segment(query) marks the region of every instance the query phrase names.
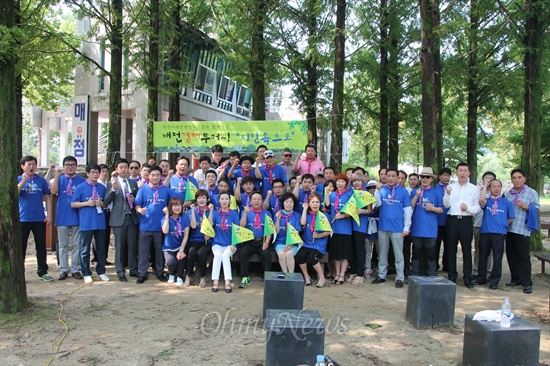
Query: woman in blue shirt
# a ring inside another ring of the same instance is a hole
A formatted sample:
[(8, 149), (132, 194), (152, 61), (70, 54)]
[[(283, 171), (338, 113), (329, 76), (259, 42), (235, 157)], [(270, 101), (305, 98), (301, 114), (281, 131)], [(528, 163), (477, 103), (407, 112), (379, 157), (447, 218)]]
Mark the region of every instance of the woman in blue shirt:
[(279, 263), (283, 272), (294, 273), (295, 263), (295, 256), (298, 251), (298, 244), (286, 244), (287, 240), (287, 235), (288, 225), (292, 225), (298, 232), (302, 232), (302, 227), (300, 223), (300, 216), (296, 210), (298, 202), (293, 193), (287, 192), (282, 195), (281, 202), (282, 210), (279, 210), (276, 214), (275, 229), (277, 236), (274, 243), (275, 249), (279, 259)]
[(191, 204), (189, 213), (190, 217), (190, 236), (189, 243), (186, 247), (187, 260), (186, 273), (187, 275), (183, 286), (187, 288), (190, 284), (190, 276), (196, 263), (200, 278), (199, 287), (203, 289), (206, 285), (206, 265), (208, 253), (210, 252), (213, 240), (206, 240), (204, 235), (201, 231), (203, 217), (208, 217), (209, 213), (208, 202), (209, 197), (207, 191), (202, 189), (195, 192), (196, 207), (195, 204)]
[(164, 210), (165, 216), (161, 219), (162, 231), (165, 235), (164, 242), (162, 249), (169, 274), (168, 283), (175, 283), (177, 274), (177, 282), (178, 286), (183, 286), (183, 272), (186, 262), (184, 259), (186, 258), (185, 249), (189, 235), (189, 217), (183, 213), (183, 205), (180, 198), (171, 198), (167, 206)]

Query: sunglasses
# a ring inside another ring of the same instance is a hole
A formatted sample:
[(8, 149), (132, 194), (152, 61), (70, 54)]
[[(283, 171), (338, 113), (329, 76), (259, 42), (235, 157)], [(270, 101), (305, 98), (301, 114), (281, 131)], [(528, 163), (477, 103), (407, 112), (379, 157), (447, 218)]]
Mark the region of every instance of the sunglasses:
[(429, 179), (433, 177), (430, 176), (420, 176), (421, 179)]
[(367, 190), (373, 189), (377, 189), (376, 188), (375, 186), (370, 186), (372, 187), (367, 187)]
[(130, 169), (135, 170), (139, 169), (139, 167), (135, 166), (130, 166)]
[(292, 157), (292, 154), (283, 154), (284, 157)]

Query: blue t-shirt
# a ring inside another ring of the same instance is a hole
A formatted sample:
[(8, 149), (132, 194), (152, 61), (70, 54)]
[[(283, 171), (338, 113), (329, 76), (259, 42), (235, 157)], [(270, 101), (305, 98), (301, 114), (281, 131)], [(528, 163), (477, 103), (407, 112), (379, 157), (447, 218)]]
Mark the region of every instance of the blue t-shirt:
[[(169, 184), (172, 191), (172, 197), (180, 198), (182, 202), (185, 202), (185, 197), (187, 189), (188, 183), (190, 180), (198, 189), (198, 183), (195, 178), (191, 176), (187, 176), (186, 178), (180, 178), (174, 175), (170, 179)], [(181, 183), (181, 189), (180, 186), (180, 181)], [(194, 196), (193, 199), (194, 201)]]
[(249, 206), (247, 207), (251, 207), (251, 197), (247, 193), (243, 192), (241, 194), (241, 201), (239, 205), (240, 212), (244, 212), (244, 207)]
[(497, 208), (495, 213), (493, 216), (493, 210), (494, 202), (491, 198), (487, 198), (486, 204), (484, 208), (483, 217), (480, 233), (485, 234), (507, 234), (508, 230), (508, 219), (515, 218), (515, 214), (512, 203), (508, 200), (503, 198), (498, 198)]
[[(37, 175), (34, 175), (32, 179), (28, 179), (19, 193), (18, 198), (19, 206), (20, 222), (44, 222), (46, 216), (43, 203), (43, 195), (50, 195), (50, 191), (48, 183), (44, 178)], [(22, 176), (18, 176), (18, 183), (22, 182)]]
[(302, 227), (300, 223), (301, 216), (298, 212), (294, 211), (287, 217), (281, 216), (279, 226), (280, 224), (280, 229), (275, 241), (274, 245), (282, 244), (286, 244), (287, 230), (287, 225), (289, 224), (293, 226), (298, 232), (302, 232)]
[(265, 217), (266, 215), (272, 218), (272, 215), (267, 211), (262, 209), (260, 213), (260, 225), (255, 227), (254, 222), (256, 215), (251, 209), (247, 215), (246, 220), (246, 228), (253, 231), (254, 233), (254, 237), (256, 238), (260, 238), (264, 237), (264, 229)]
[[(302, 203), (303, 205), (304, 201), (306, 203), (308, 202), (310, 194), (312, 193), (312, 191), (306, 192), (301, 188), (299, 189), (298, 204), (297, 210), (301, 215), (303, 211)], [(320, 201), (323, 203), (324, 201), (325, 200)]]
[[(185, 213), (177, 219), (170, 217), (169, 229), (169, 233), (165, 235), (164, 242), (162, 248), (163, 251), (178, 251), (181, 246), (184, 234), (185, 229), (189, 227), (190, 222), (189, 218)], [(181, 232), (179, 236), (177, 233), (177, 224), (178, 220), (180, 222)], [(160, 221), (161, 227), (163, 226), (166, 219), (165, 215)]]
[(85, 180), (82, 176), (76, 175), (72, 180), (72, 191), (71, 195), (67, 195), (67, 189), (70, 179), (64, 175), (63, 175), (58, 178), (58, 195), (56, 207), (56, 217), (55, 226), (79, 226), (79, 213), (77, 209), (71, 207), (72, 197), (77, 186), (85, 182)]
[(163, 209), (167, 206), (169, 201), (173, 196), (172, 190), (165, 186), (160, 186), (158, 189), (158, 198), (156, 204), (153, 204), (154, 200), (154, 191), (148, 184), (142, 186), (139, 190), (134, 202), (134, 204), (146, 209), (146, 214), (142, 215), (138, 213), (139, 225), (139, 231), (161, 231), (162, 227), (160, 223), (163, 216), (165, 215)]
[[(206, 215), (207, 220), (210, 212), (207, 206), (206, 210), (202, 212), (199, 212), (199, 208), (197, 207), (193, 210), (195, 210), (195, 216), (197, 225), (195, 229), (190, 229), (189, 242), (205, 242), (205, 238), (203, 233), (200, 232), (203, 219), (203, 214), (205, 211)], [(212, 237), (207, 242), (211, 244), (213, 241)], [(188, 215), (190, 215), (192, 211), (188, 211)]]
[[(268, 190), (272, 190), (272, 184), (271, 182), (275, 179), (282, 179), (284, 183), (288, 182), (285, 169), (281, 166), (275, 163), (270, 170), (265, 166), (260, 166), (260, 172), (262, 176), (261, 192), (265, 198)], [(269, 177), (271, 172), (271, 178)]]
[(335, 207), (336, 197), (337, 197), (336, 192), (332, 192), (329, 196), (330, 204), (330, 221), (332, 225), (333, 231), (335, 234), (352, 235), (352, 224), (353, 218), (349, 217), (342, 219), (334, 220), (334, 218), (341, 210), (353, 194), (351, 190), (347, 189), (339, 198), (338, 203), (338, 207)]
[[(421, 197), (418, 197), (416, 204), (413, 210), (411, 229), (411, 236), (415, 237), (430, 238), (437, 238), (438, 234), (438, 225), (437, 220), (438, 214), (431, 211), (426, 211), (425, 207), (428, 202), (433, 204), (436, 207), (443, 208), (442, 197), (439, 192), (437, 192), (435, 188), (432, 188), (424, 191), (422, 202), (419, 202)], [(415, 196), (417, 191), (420, 188), (416, 188), (411, 191), (410, 196), (411, 200)]]
[(391, 232), (403, 232), (404, 228), (404, 207), (410, 207), (410, 199), (407, 190), (399, 185), (397, 185), (393, 188), (395, 193), (392, 200), (392, 190), (387, 185), (380, 188), (380, 198), (382, 202), (380, 209), (380, 213), (379, 230)]
[(231, 245), (232, 233), (232, 225), (237, 225), (238, 226), (240, 222), (238, 214), (236, 211), (230, 210), (229, 214), (224, 213), (226, 221), (227, 229), (225, 230), (222, 229), (222, 223), (223, 219), (221, 214), (219, 210), (213, 212), (212, 218), (215, 235), (213, 245), (227, 246)]
[[(242, 171), (242, 168), (241, 168), (234, 170), (234, 175), (235, 185), (239, 177), (244, 179), (247, 176), (251, 176), (254, 180), (255, 191), (256, 190), (260, 190), (261, 186), (261, 184), (259, 180), (255, 177), (255, 171), (253, 167), (250, 171), (248, 175), (245, 175)], [(241, 193), (244, 191), (241, 183)]]
[[(444, 212), (440, 214), (437, 214), (437, 218), (438, 226), (446, 226), (447, 216), (449, 215), (447, 215), (449, 208), (445, 208), (443, 205)], [(441, 201), (443, 201), (443, 199), (445, 192), (445, 187), (439, 184), (437, 184), (434, 188), (438, 193), (441, 197)]]
[[(97, 206), (86, 206), (78, 209), (80, 231), (95, 230), (106, 230), (106, 221), (105, 212), (102, 207), (99, 213)], [(93, 191), (93, 186), (85, 182), (77, 186), (72, 197), (72, 202), (87, 202), (92, 197)], [(105, 196), (106, 188), (102, 184), (98, 183), (95, 186), (99, 198), (103, 201)]]
[(275, 194), (272, 194), (269, 199), (269, 209), (272, 215), (272, 217), (275, 217), (275, 215), (278, 211), (283, 210), (283, 205), (281, 201), (280, 203), (280, 198), (283, 196), (279, 197), (275, 196)]
[[(326, 248), (328, 241), (328, 236), (320, 238), (313, 239), (313, 235), (311, 226), (312, 226), (312, 216), (308, 211), (306, 218), (306, 225), (302, 232), (303, 246), (307, 248), (315, 249), (322, 253), (323, 255), (326, 254)], [(328, 218), (326, 214), (322, 212), (318, 212), (317, 215), (324, 215)], [(324, 233), (323, 231), (317, 231), (318, 235)]]

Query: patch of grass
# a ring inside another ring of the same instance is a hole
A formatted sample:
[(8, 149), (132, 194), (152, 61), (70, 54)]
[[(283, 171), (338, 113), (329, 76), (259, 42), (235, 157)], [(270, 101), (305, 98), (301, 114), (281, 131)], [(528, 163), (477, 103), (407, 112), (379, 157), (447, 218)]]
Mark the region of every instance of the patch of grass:
[(169, 359), (173, 354), (174, 353), (170, 350), (164, 350), (160, 352), (159, 352), (157, 356), (160, 358), (165, 359)]
[(17, 330), (25, 325), (45, 321), (50, 322), (54, 318), (58, 311), (57, 309), (51, 307), (50, 305), (35, 302), (33, 303), (29, 303), (29, 307), (21, 312), (14, 314), (0, 314), (0, 329), (9, 330)]

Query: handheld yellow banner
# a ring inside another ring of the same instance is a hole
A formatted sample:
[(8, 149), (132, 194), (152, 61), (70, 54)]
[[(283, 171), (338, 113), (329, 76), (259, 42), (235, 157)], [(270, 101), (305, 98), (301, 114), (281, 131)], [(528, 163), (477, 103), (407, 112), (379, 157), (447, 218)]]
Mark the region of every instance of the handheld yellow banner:
[(195, 195), (198, 189), (191, 181), (188, 181), (186, 190), (185, 199), (187, 201), (191, 201), (195, 200)]
[(332, 231), (332, 228), (330, 223), (329, 220), (324, 213), (320, 212), (317, 213), (317, 214), (315, 226), (315, 230), (318, 231)]
[(355, 221), (358, 225), (360, 225), (359, 216), (357, 212), (357, 205), (354, 194), (352, 195), (341, 210), (342, 213), (346, 213), (350, 215)]
[(231, 244), (234, 245), (244, 242), (249, 241), (254, 239), (254, 235), (253, 231), (237, 225), (232, 225), (232, 240)]
[(287, 226), (286, 245), (290, 245), (303, 243), (303, 241), (301, 237), (299, 232), (289, 223), (288, 222)]
[(373, 195), (366, 191), (357, 190), (353, 189), (353, 194), (356, 200), (357, 206), (357, 207), (362, 208), (363, 208), (375, 202), (376, 202), (376, 198)]
[(215, 231), (212, 225), (206, 216), (206, 213), (203, 213), (203, 220), (202, 218), (200, 233), (204, 234), (212, 238), (215, 236)]

